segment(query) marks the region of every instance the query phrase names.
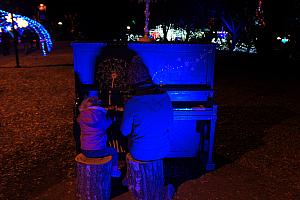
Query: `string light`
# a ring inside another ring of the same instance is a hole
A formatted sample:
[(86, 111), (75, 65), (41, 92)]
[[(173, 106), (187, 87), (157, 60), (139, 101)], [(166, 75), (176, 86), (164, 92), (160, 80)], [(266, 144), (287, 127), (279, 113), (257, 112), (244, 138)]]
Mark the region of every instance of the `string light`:
[(263, 28), (263, 26), (264, 28), (266, 24), (265, 23), (264, 17), (263, 6), (263, 0), (258, 0), (258, 6), (256, 10), (255, 17), (256, 17), (255, 21), (255, 25)]

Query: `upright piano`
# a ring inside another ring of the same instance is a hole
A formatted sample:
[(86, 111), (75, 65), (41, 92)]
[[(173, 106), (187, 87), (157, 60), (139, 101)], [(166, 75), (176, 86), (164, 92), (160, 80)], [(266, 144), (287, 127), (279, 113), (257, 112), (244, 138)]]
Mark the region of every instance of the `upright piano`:
[[(112, 44), (96, 42), (72, 42), (74, 61), (74, 71), (76, 78), (76, 90), (77, 99), (74, 104), (78, 106), (80, 99), (82, 99), (82, 88), (90, 88), (86, 86), (99, 86), (99, 81), (107, 71), (112, 72), (125, 69), (130, 59), (126, 59), (133, 55), (138, 55), (147, 67), (155, 83), (167, 91), (172, 101), (174, 113), (174, 126), (171, 136), (171, 150), (167, 157), (171, 158), (178, 157), (194, 157), (199, 156), (206, 170), (210, 171), (215, 169), (215, 164), (213, 159), (214, 143), (214, 137), (217, 115), (217, 106), (214, 102), (214, 88), (213, 90), (214, 78), (215, 45), (211, 44), (161, 43), (138, 43)], [(110, 92), (119, 89), (119, 94), (126, 94), (125, 88), (121, 86), (113, 88), (109, 84), (105, 84)], [(103, 67), (106, 62), (106, 72), (99, 71), (99, 67)], [(107, 51), (111, 46), (114, 51)], [(117, 72), (122, 74), (122, 71)]]

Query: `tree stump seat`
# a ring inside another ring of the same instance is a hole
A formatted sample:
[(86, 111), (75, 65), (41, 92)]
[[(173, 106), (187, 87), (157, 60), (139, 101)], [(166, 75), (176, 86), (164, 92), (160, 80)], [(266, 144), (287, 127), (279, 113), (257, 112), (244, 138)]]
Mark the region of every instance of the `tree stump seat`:
[(109, 200), (111, 192), (111, 184), (112, 156), (108, 156), (100, 158), (89, 158), (80, 153), (75, 157), (76, 165), (76, 199), (83, 200)]
[(128, 185), (128, 188), (136, 200), (161, 200), (170, 199), (169, 196), (173, 196), (173, 194), (169, 195), (168, 186), (164, 188), (163, 160), (158, 160), (147, 162), (139, 161), (135, 160), (129, 153), (126, 156), (127, 168), (126, 181)]

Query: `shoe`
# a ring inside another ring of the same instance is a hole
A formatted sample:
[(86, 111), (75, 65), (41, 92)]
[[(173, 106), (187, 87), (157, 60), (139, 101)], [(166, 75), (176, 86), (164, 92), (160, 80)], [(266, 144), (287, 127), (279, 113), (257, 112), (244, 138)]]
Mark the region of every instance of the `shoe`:
[(119, 178), (121, 175), (121, 171), (118, 169), (113, 169), (111, 173), (111, 176), (114, 177)]

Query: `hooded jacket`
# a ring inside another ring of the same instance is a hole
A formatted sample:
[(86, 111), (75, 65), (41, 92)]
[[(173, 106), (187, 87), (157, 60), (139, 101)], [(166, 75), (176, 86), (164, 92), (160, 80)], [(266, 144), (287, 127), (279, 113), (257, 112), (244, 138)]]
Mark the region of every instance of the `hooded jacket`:
[(128, 136), (128, 146), (130, 153), (135, 160), (147, 161), (161, 159), (165, 157), (169, 151), (169, 135), (171, 131), (173, 120), (173, 111), (170, 98), (167, 93), (159, 93), (151, 91), (153, 89), (147, 90), (144, 89), (137, 92), (138, 93), (128, 100), (125, 106), (121, 127), (121, 131), (124, 136)]
[(80, 139), (81, 143), (81, 149), (86, 150), (100, 150), (104, 148), (106, 148), (107, 138), (106, 129), (110, 126), (112, 122), (111, 120), (106, 118), (106, 115), (107, 111), (102, 107), (98, 106), (91, 106), (85, 107), (83, 106), (79, 108), (80, 112), (80, 113), (77, 119), (78, 124), (79, 123), (81, 131)]

